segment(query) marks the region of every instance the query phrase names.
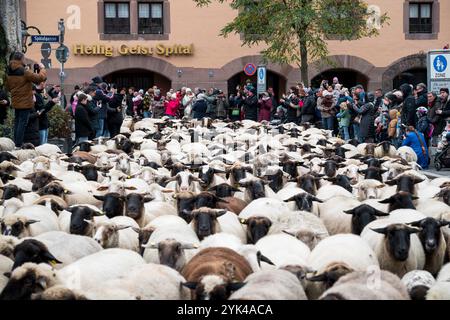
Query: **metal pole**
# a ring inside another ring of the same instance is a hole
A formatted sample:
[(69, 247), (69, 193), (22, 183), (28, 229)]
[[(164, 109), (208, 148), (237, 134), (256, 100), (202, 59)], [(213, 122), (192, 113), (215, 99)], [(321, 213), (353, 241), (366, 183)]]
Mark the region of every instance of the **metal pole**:
[(64, 70), (64, 63), (61, 63), (60, 83), (61, 89), (61, 106), (63, 109), (64, 111), (65, 107), (64, 90), (64, 79), (65, 75)]

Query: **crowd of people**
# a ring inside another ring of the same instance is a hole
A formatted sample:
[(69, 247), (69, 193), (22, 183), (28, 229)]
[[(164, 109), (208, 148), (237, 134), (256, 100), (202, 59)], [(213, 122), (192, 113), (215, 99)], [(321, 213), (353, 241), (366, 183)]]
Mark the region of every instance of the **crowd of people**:
[[(336, 135), (347, 141), (354, 139), (360, 143), (373, 143), (389, 141), (395, 146), (408, 145), (416, 151), (421, 166), (426, 169), (429, 163), (428, 148), (446, 145), (447, 135), (450, 130), (450, 117), (449, 88), (441, 88), (439, 94), (428, 90), (426, 85), (422, 83), (416, 85), (402, 84), (398, 89), (385, 93), (380, 89), (368, 93), (361, 84), (351, 88), (345, 88), (336, 76), (331, 83), (324, 79), (318, 88), (311, 88), (301, 83), (290, 88), (288, 92), (277, 98), (272, 87), (258, 95), (255, 85), (249, 80), (242, 86), (237, 86), (227, 99), (223, 91), (215, 88), (205, 89), (184, 87), (178, 90), (172, 89), (164, 93), (156, 85), (147, 90), (135, 88), (118, 88), (114, 85), (108, 84), (99, 77), (94, 77), (91, 83), (76, 87), (65, 110), (74, 118), (76, 142), (86, 141), (98, 137), (113, 137), (119, 133), (124, 117), (128, 115), (138, 118), (161, 118), (165, 116), (171, 119), (181, 118), (194, 119), (208, 118), (235, 121), (246, 119), (256, 121), (277, 121), (281, 123), (312, 124), (332, 131)], [(47, 143), (49, 123), (47, 113), (62, 99), (60, 87), (56, 85), (45, 92), (46, 71), (43, 65), (35, 65), (33, 71), (25, 66), (23, 53), (12, 53), (7, 75), (7, 88), (12, 98), (10, 102), (5, 92), (0, 90), (0, 122), (3, 123), (6, 116), (6, 109), (11, 105), (15, 111), (14, 139), (18, 149), (25, 141), (36, 145)]]

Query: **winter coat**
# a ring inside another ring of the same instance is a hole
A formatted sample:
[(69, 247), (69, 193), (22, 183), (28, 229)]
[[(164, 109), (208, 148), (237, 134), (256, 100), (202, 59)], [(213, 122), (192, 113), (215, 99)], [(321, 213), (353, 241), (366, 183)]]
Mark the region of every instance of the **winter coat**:
[(272, 104), (270, 97), (266, 98), (268, 99), (263, 99), (259, 100), (258, 105), (259, 111), (258, 118), (258, 122), (260, 122), (264, 120), (269, 121), (270, 121), (271, 112), (273, 107)]
[(101, 106), (97, 106), (97, 102), (96, 101), (92, 99), (93, 100), (89, 100), (87, 106), (86, 104), (86, 109), (88, 113), (88, 116), (90, 120), (91, 126), (94, 131), (96, 131), (100, 129), (98, 114), (101, 109)]
[(450, 97), (444, 102), (445, 101), (441, 101), (442, 112), (441, 116), (446, 120), (446, 119), (450, 118)]
[(34, 73), (29, 70), (25, 70), (25, 68), (20, 61), (12, 60), (9, 65), (7, 69), (6, 85), (6, 89), (10, 92), (12, 101), (12, 105), (14, 109), (30, 109), (34, 107), (33, 95), (32, 88), (33, 83), (36, 84), (46, 81), (47, 77), (46, 71), (42, 69), (38, 74)]
[(351, 119), (351, 115), (349, 111), (350, 110), (342, 110), (341, 112), (337, 114), (337, 118), (339, 119), (339, 127), (349, 127), (350, 125)]
[(121, 125), (123, 121), (123, 116), (122, 112), (120, 108), (122, 107), (123, 95), (116, 93), (112, 98), (109, 104), (107, 112), (107, 120), (108, 124), (110, 124)]
[(420, 93), (418, 93), (418, 96), (416, 100), (415, 101), (415, 108), (417, 111), (417, 108), (422, 107), (427, 107), (428, 103), (427, 95), (427, 91), (425, 90), (424, 90)]
[(170, 101), (165, 103), (165, 114), (169, 116), (176, 117), (178, 109), (179, 109), (179, 102), (176, 98), (175, 100), (170, 100)]
[[(286, 98), (284, 104), (283, 102), (283, 107), (287, 110), (286, 113), (286, 122), (290, 123), (291, 122), (296, 123), (298, 122), (298, 118), (297, 113), (300, 109), (299, 108), (299, 98), (293, 95), (291, 95)], [(291, 104), (295, 106), (296, 107), (292, 107)]]
[(212, 96), (205, 96), (204, 98), (207, 104), (207, 109), (206, 113), (211, 116), (215, 115), (217, 111), (217, 99), (215, 95), (210, 95)]
[(332, 117), (334, 116), (336, 111), (335, 112), (334, 106), (336, 103), (333, 97), (329, 95), (329, 96), (322, 98), (318, 107), (321, 113), (321, 117), (323, 118), (327, 118)]
[(205, 100), (203, 99), (197, 99), (192, 108), (192, 115), (193, 119), (199, 119), (199, 120), (205, 117), (206, 116), (207, 104)]
[(441, 135), (446, 125), (444, 118), (440, 115), (436, 113), (436, 111), (441, 109), (441, 102), (440, 100), (437, 96), (434, 101), (430, 107), (428, 114), (428, 118), (435, 128), (432, 136), (436, 136)]
[(415, 97), (412, 94), (412, 89), (410, 85), (408, 84), (403, 84), (400, 86), (400, 90), (402, 93), (404, 98), (402, 106), (401, 115), (401, 122), (406, 125), (409, 126), (413, 126), (415, 127), (417, 122), (416, 109), (417, 109)]
[(165, 113), (165, 108), (164, 103), (161, 99), (161, 96), (155, 96), (152, 101), (151, 104), (152, 114), (153, 118), (157, 118), (158, 119), (163, 117)]
[(225, 98), (218, 98), (216, 104), (217, 102), (217, 107), (216, 114), (218, 118), (226, 118), (227, 116), (227, 103)]
[(110, 102), (110, 99), (101, 89), (97, 90), (95, 95), (93, 98), (96, 103), (97, 103), (99, 107), (101, 103), (101, 108), (99, 109), (98, 116), (99, 119), (107, 119), (107, 111), (108, 111), (107, 107), (109, 102)]
[(244, 111), (245, 115), (245, 119), (250, 120), (257, 121), (258, 101), (258, 99), (256, 95), (251, 95), (253, 96), (248, 96), (244, 99), (243, 104)]
[(375, 130), (374, 123), (375, 115), (376, 111), (373, 103), (371, 102), (367, 102), (369, 103), (366, 103), (360, 107), (353, 104), (353, 108), (357, 113), (362, 115), (360, 123), (360, 135), (363, 140), (367, 138), (374, 138), (375, 136)]
[(32, 108), (30, 111), (28, 122), (25, 129), (24, 138), (24, 143), (32, 143), (35, 147), (40, 145), (39, 124), (39, 119), (38, 114), (35, 108)]
[(49, 123), (48, 119), (47, 114), (53, 107), (56, 104), (51, 100), (49, 100), (46, 105), (41, 94), (40, 93), (36, 93), (35, 95), (36, 99), (35, 106), (35, 110), (38, 111), (42, 110), (42, 112), (38, 118), (39, 124), (39, 130), (45, 130), (49, 128)]
[(390, 110), (389, 113), (389, 118), (391, 119), (388, 126), (388, 134), (389, 138), (395, 138), (396, 136), (397, 126), (398, 120), (398, 116), (397, 110)]
[(85, 105), (83, 105), (79, 102), (76, 108), (75, 114), (74, 119), (75, 117), (75, 133), (77, 138), (82, 137), (89, 137), (93, 131), (88, 114), (88, 112)]
[[(402, 146), (408, 146), (412, 148), (415, 152), (418, 158), (417, 162), (423, 169), (427, 169), (429, 164), (428, 161), (428, 149), (426, 143), (426, 141), (422, 133), (418, 132), (417, 133), (417, 134), (413, 132), (409, 132), (406, 136), (405, 140), (403, 141)], [(422, 148), (422, 144), (424, 145), (425, 150), (425, 154), (423, 153)], [(418, 136), (420, 137), (422, 143), (419, 141)]]

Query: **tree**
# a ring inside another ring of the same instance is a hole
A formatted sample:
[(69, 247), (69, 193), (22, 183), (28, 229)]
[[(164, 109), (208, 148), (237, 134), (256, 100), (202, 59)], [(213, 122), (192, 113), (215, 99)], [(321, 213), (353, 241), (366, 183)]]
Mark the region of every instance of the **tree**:
[[(243, 45), (253, 46), (263, 43), (268, 47), (260, 52), (265, 62), (270, 61), (282, 64), (295, 64), (300, 67), (302, 81), (308, 84), (308, 60), (323, 60), (329, 55), (326, 41), (327, 37), (337, 37), (341, 40), (355, 40), (364, 37), (371, 37), (379, 34), (380, 27), (388, 21), (387, 13), (382, 14), (361, 0), (214, 0), (220, 3), (229, 3), (230, 7), (238, 11), (237, 15), (234, 20), (225, 25), (221, 31), (220, 35), (225, 37), (232, 33), (243, 34)], [(209, 5), (213, 0), (192, 0), (200, 7)]]

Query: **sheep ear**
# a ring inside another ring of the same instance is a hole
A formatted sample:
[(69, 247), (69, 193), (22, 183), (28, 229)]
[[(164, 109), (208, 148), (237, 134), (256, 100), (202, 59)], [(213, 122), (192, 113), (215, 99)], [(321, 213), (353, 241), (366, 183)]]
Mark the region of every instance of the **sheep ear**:
[(386, 226), (385, 228), (381, 228), (371, 229), (372, 231), (382, 234), (386, 235), (387, 231), (387, 230)]
[(35, 173), (31, 173), (33, 174), (29, 174), (23, 177), (25, 179), (30, 180), (34, 178), (35, 177)]
[(64, 192), (64, 194), (67, 194), (65, 195), (70, 194), (74, 194), (69, 190), (65, 189)]
[(236, 291), (242, 288), (245, 284), (244, 282), (232, 282), (234, 283), (229, 283), (227, 286), (227, 288), (231, 291)]
[(117, 225), (116, 227), (115, 225), (115, 230), (118, 231), (126, 229), (131, 227), (132, 226), (122, 225)]
[(28, 220), (25, 224), (25, 226), (28, 226), (35, 223), (40, 222), (39, 220)]
[(283, 201), (286, 202), (295, 201), (295, 200), (297, 196), (296, 194), (295, 196), (293, 196)]
[(318, 198), (313, 196), (312, 198), (311, 196), (311, 200), (316, 202), (323, 203), (324, 201), (320, 199), (318, 199)]
[(385, 184), (389, 185), (393, 186), (391, 185), (396, 185), (397, 183), (397, 179), (393, 179), (391, 180), (385, 181)]
[(375, 188), (379, 189), (385, 187), (385, 185), (383, 184), (380, 185)]
[(286, 230), (282, 230), (283, 233), (287, 234), (296, 238), (296, 235), (295, 234), (290, 232), (291, 231)]
[(132, 186), (125, 187), (126, 190), (130, 190), (134, 191), (138, 189), (137, 188)]
[(380, 203), (385, 204), (389, 204), (393, 202), (392, 198), (388, 198), (380, 201), (377, 202)]
[(213, 192), (217, 191), (217, 186), (216, 186), (209, 188), (208, 191)]
[(351, 209), (349, 210), (345, 210), (343, 211), (344, 213), (353, 215), (355, 211), (353, 210), (355, 209)]
[(12, 273), (10, 272), (6, 272), (2, 274), (7, 278), (10, 278)]
[(414, 228), (407, 226), (406, 229), (410, 234), (415, 233), (417, 233), (421, 231), (422, 230), (418, 228)]
[(105, 191), (109, 189), (109, 187), (107, 186), (101, 186), (97, 188), (97, 191)]
[(92, 221), (87, 219), (83, 219), (84, 221), (85, 222), (89, 224), (90, 225), (95, 226), (95, 223)]
[(181, 245), (181, 249), (197, 249), (199, 246), (196, 244), (188, 244), (184, 243)]
[(440, 220), (439, 223), (440, 227), (447, 226), (445, 225), (450, 225), (450, 221), (446, 220)]
[(406, 225), (409, 225), (415, 227), (420, 227), (422, 220), (418, 220), (418, 221), (411, 222)]
[(148, 243), (144, 245), (143, 243), (142, 247), (145, 248), (158, 249), (158, 245), (156, 243), (152, 242), (153, 243)]
[(365, 170), (358, 170), (358, 173), (365, 174), (367, 173), (367, 169), (363, 169)]
[(181, 283), (181, 285), (192, 290), (195, 290), (197, 286), (198, 282), (183, 282), (185, 283)]
[(152, 202), (150, 201), (154, 200), (154, 198), (150, 196), (145, 196), (143, 199), (144, 202)]
[(374, 215), (379, 217), (384, 216), (389, 216), (389, 213), (384, 212), (376, 209), (374, 207)]
[(99, 195), (93, 195), (94, 198), (100, 201), (104, 201), (105, 200), (105, 196)]
[(229, 201), (225, 200), (226, 199), (218, 198), (217, 196), (217, 202), (227, 203), (228, 205)]
[(227, 213), (227, 210), (219, 210), (221, 211), (217, 211), (216, 214), (216, 218), (221, 216)]
[(414, 177), (413, 179), (413, 183), (415, 184), (420, 183), (424, 181), (424, 179), (418, 177)]
[(323, 282), (327, 280), (328, 278), (328, 276), (326, 272), (323, 273), (309, 278), (307, 278), (307, 280), (315, 282)]
[(140, 234), (141, 230), (141, 229), (136, 227), (132, 227), (132, 230), (139, 234)]

